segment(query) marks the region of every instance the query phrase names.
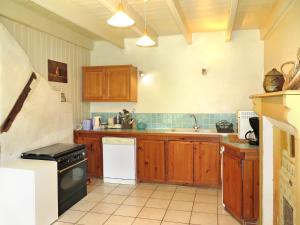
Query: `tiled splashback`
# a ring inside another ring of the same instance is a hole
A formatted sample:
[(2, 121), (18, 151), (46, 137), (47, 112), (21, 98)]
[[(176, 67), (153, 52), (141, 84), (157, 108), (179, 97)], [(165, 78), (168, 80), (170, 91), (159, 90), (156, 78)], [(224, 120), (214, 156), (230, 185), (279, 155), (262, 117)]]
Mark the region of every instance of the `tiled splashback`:
[[(147, 124), (147, 129), (170, 128), (192, 128), (194, 124), (194, 119), (190, 115), (192, 114), (186, 113), (135, 113), (134, 116), (138, 122), (143, 122)], [(215, 128), (215, 123), (221, 120), (226, 120), (234, 124), (235, 131), (236, 129), (236, 113), (211, 113), (207, 114), (201, 113), (197, 113), (199, 114), (195, 114), (198, 121), (198, 125), (202, 128), (208, 129), (211, 128)], [(90, 114), (92, 117), (97, 116), (101, 116), (102, 122), (107, 122), (108, 118), (116, 116), (118, 112), (95, 112)]]

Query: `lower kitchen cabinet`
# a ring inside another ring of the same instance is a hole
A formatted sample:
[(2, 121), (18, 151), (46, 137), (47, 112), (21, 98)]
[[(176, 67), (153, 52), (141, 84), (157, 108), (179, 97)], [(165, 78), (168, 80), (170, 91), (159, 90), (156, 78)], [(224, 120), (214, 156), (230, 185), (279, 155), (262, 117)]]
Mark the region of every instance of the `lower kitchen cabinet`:
[(165, 143), (164, 141), (154, 140), (139, 140), (138, 143), (138, 180), (141, 181), (151, 181), (164, 182), (165, 180), (165, 146), (164, 148)]
[(219, 186), (220, 184), (220, 154), (219, 143), (201, 142), (197, 142), (199, 143), (195, 143), (194, 154), (194, 183), (200, 185), (215, 186)]
[(100, 138), (99, 138), (79, 137), (74, 140), (78, 144), (85, 144), (86, 146), (86, 151), (88, 163), (88, 176), (91, 177), (103, 177), (103, 158), (101, 140)]
[(223, 197), (224, 205), (225, 203), (227, 209), (231, 211), (236, 217), (241, 218), (242, 214), (242, 161), (240, 158), (232, 156), (231, 155), (224, 152), (223, 159)]
[(234, 216), (238, 219), (242, 221), (255, 221), (258, 219), (259, 203), (258, 205), (259, 191), (259, 167), (258, 152), (252, 151), (243, 151), (237, 148), (233, 148), (228, 145), (224, 148), (223, 159), (223, 203), (225, 204), (225, 208)]
[(168, 143), (167, 156), (167, 163), (168, 173), (167, 178), (169, 182), (179, 183), (186, 184), (193, 184), (193, 159), (194, 143), (190, 141), (169, 141)]

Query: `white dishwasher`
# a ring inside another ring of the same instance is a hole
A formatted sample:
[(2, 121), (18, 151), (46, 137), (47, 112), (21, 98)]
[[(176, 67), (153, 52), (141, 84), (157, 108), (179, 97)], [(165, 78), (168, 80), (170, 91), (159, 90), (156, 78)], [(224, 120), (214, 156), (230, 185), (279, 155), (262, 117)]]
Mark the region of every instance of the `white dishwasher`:
[(112, 183), (131, 184), (136, 184), (136, 138), (126, 138), (106, 137), (102, 137), (103, 151), (103, 178), (104, 182)]

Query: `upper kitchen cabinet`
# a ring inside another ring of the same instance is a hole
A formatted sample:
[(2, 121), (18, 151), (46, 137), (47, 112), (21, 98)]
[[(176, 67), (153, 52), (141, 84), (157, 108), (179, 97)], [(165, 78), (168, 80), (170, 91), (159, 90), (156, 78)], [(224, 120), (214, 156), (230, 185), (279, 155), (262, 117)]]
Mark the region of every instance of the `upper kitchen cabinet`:
[(119, 66), (101, 66), (87, 67), (83, 67), (83, 101), (108, 102), (137, 102), (137, 85), (138, 75), (137, 68), (130, 65), (123, 65)]

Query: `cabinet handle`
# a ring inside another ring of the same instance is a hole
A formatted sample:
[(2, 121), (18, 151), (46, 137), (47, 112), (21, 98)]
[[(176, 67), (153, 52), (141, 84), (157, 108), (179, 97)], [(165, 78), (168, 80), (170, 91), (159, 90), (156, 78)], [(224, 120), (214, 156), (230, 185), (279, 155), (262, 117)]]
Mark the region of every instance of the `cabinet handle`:
[(145, 161), (145, 165), (148, 165), (149, 163), (149, 161)]

